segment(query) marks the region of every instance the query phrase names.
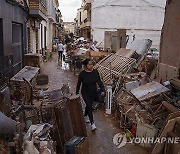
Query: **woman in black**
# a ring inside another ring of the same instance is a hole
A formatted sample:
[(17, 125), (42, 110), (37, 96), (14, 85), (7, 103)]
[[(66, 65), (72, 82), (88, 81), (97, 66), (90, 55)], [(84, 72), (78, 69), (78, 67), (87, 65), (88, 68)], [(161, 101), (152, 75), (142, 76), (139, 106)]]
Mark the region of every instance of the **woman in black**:
[(92, 111), (92, 105), (93, 101), (97, 98), (97, 83), (99, 86), (101, 91), (101, 95), (105, 95), (105, 90), (102, 82), (100, 78), (99, 74), (97, 70), (93, 69), (93, 61), (87, 58), (88, 59), (83, 60), (84, 70), (79, 74), (78, 81), (76, 89), (76, 94), (79, 94), (79, 92), (81, 84), (82, 84), (81, 93), (84, 101), (86, 105), (85, 110), (84, 117), (85, 115), (86, 123), (87, 121), (87, 116), (89, 116), (89, 119), (91, 123), (91, 126), (92, 130), (96, 130), (96, 127), (94, 123)]

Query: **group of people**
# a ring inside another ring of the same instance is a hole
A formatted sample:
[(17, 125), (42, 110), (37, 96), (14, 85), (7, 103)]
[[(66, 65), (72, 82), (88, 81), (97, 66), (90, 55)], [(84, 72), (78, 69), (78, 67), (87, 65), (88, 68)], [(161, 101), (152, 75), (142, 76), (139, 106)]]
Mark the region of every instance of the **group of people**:
[[(59, 41), (58, 46), (57, 44), (58, 55), (58, 59), (62, 60), (63, 56), (63, 52), (65, 48), (65, 46), (64, 46), (62, 41)], [(99, 51), (96, 46), (97, 42), (98, 41), (94, 41), (94, 43), (93, 41), (89, 47), (91, 50), (98, 52)], [(70, 42), (70, 39), (67, 38), (65, 41), (66, 46), (67, 48)]]

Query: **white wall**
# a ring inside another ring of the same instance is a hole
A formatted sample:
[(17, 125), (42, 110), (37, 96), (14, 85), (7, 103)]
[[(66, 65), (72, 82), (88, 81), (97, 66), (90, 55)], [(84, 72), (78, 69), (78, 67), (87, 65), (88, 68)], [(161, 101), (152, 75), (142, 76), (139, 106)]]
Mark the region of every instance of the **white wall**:
[(132, 37), (135, 33), (136, 39), (140, 39), (147, 38), (152, 39), (153, 43), (152, 47), (154, 47), (159, 48), (160, 36), (163, 23), (164, 19), (164, 15), (165, 7), (166, 0), (94, 0), (92, 3), (92, 30), (93, 40), (97, 40), (102, 45), (100, 46), (104, 47), (104, 32), (106, 31), (110, 31), (120, 29), (127, 29), (127, 34), (130, 35), (130, 41), (132, 41)]
[[(45, 48), (44, 39), (45, 41), (44, 31), (44, 27), (48, 28), (47, 27), (47, 25), (46, 21), (42, 20), (41, 22), (42, 26), (42, 38), (41, 35), (41, 26), (40, 28), (38, 32), (39, 32), (38, 36), (39, 34), (39, 45), (38, 50), (41, 50), (43, 48)], [(47, 30), (46, 32), (46, 38), (47, 36)], [(41, 44), (41, 39), (42, 41), (42, 45)], [(41, 45), (42, 47), (41, 49)]]
[(47, 49), (50, 51), (52, 43), (51, 44), (52, 40), (52, 23), (48, 21), (47, 22)]

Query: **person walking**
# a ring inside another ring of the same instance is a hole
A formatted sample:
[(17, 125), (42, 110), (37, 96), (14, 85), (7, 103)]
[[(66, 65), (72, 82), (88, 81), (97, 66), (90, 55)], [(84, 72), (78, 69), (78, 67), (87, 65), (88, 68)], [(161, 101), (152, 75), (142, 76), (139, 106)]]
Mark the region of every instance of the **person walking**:
[(58, 59), (62, 60), (63, 56), (64, 46), (61, 41), (60, 41), (58, 45)]
[[(93, 117), (92, 108), (93, 101), (94, 101), (97, 99), (98, 95), (97, 89), (97, 85), (99, 86), (101, 91), (101, 95), (105, 96), (105, 89), (103, 84), (100, 78), (99, 72), (97, 70), (93, 69), (94, 63), (91, 59), (88, 58), (84, 60), (82, 64), (84, 65), (84, 70), (80, 72), (79, 77), (78, 75), (78, 80), (76, 88), (76, 94), (79, 94), (80, 86), (81, 88), (81, 93), (84, 101), (86, 105), (84, 115), (85, 121), (88, 122), (88, 116), (91, 124), (91, 129), (92, 131), (96, 130), (96, 128)], [(82, 88), (81, 86), (82, 83)]]

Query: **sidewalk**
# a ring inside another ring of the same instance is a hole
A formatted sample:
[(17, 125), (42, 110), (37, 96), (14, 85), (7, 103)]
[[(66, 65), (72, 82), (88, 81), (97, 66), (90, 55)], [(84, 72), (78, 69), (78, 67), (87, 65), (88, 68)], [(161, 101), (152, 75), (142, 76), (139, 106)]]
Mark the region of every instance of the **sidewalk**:
[[(118, 133), (120, 133), (120, 131), (115, 125), (115, 121), (111, 115), (110, 116), (105, 114), (103, 110), (96, 110), (95, 112), (94, 110), (94, 115), (95, 123), (98, 129), (94, 132), (91, 131), (91, 128), (89, 124), (86, 125), (88, 134), (89, 142), (89, 154), (141, 154), (146, 154), (147, 152), (143, 149), (137, 145), (127, 144), (123, 147), (121, 148), (117, 148), (113, 143), (113, 136)], [(68, 83), (70, 88), (70, 93), (75, 93), (75, 91), (77, 80), (77, 75), (74, 75), (74, 73), (68, 70), (64, 69), (69, 67), (63, 63), (58, 63), (58, 58), (57, 53), (54, 53), (51, 60), (47, 62), (44, 63), (44, 73), (48, 74), (49, 76), (49, 82), (50, 86), (49, 91), (59, 89), (62, 87), (63, 83)], [(83, 106), (84, 109), (84, 103), (82, 106)]]

